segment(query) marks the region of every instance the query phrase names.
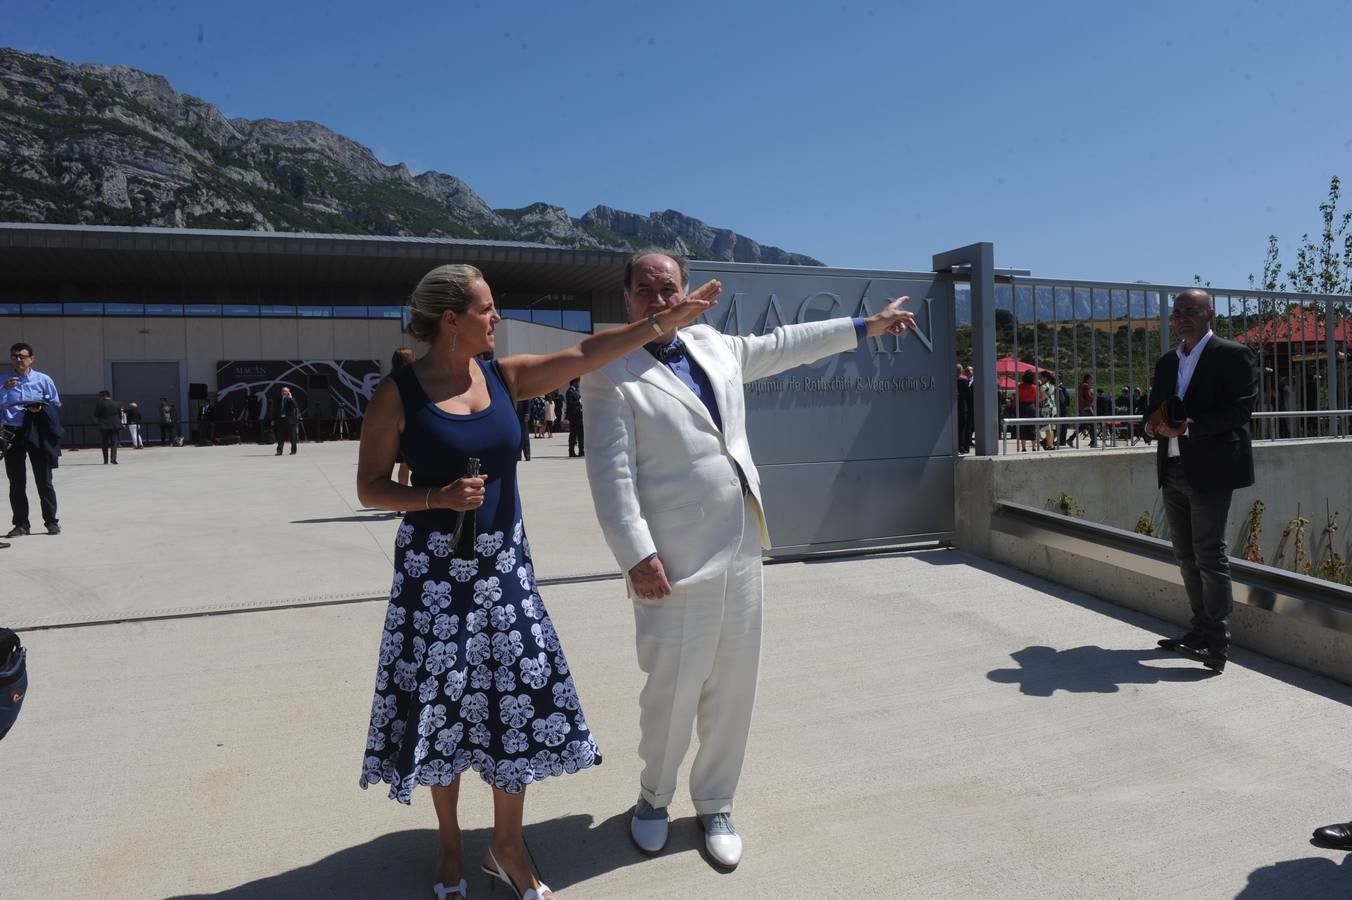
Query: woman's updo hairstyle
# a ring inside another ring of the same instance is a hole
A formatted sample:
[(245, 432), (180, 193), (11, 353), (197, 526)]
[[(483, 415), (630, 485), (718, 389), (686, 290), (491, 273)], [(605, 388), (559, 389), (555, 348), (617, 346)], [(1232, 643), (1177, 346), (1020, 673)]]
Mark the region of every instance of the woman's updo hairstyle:
[(441, 318), (447, 310), (460, 314), (467, 310), (471, 299), (471, 291), (475, 283), (483, 280), (482, 273), (476, 267), (466, 264), (446, 264), (433, 269), (422, 278), (410, 296), (411, 312), (408, 334), (416, 340), (430, 343), (437, 334)]

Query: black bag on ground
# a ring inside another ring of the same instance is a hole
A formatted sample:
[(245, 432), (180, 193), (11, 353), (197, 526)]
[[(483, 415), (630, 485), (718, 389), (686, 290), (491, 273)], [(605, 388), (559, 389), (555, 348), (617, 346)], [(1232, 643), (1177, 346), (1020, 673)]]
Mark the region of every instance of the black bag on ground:
[(0, 740), (8, 733), (19, 713), (27, 689), (26, 653), (16, 633), (10, 629), (0, 628)]

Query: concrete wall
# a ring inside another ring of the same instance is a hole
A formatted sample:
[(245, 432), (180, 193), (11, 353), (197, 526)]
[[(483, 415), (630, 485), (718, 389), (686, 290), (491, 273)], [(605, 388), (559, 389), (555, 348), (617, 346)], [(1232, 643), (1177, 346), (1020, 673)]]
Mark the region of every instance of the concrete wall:
[[(1141, 513), (1151, 509), (1157, 495), (1153, 450), (1049, 453), (991, 458), (963, 458), (955, 468), (957, 547), (1183, 627), (1190, 617), (1188, 601), (1176, 569), (1171, 566), (1114, 566), (1111, 554), (1074, 553), (1013, 535), (992, 524), (996, 500), (1008, 500), (1039, 508), (1062, 493), (1072, 493), (1087, 519), (1131, 531)], [(1243, 545), (1248, 509), (1255, 498), (1268, 504), (1262, 527), (1262, 544), (1267, 561), (1272, 563), (1281, 531), (1298, 506), (1312, 520), (1307, 543), (1312, 557), (1318, 560), (1326, 497), (1334, 511), (1342, 511), (1335, 550), (1348, 559), (1348, 519), (1352, 510), (1352, 441), (1338, 440), (1273, 442), (1255, 445), (1256, 487), (1236, 492), (1227, 530), (1231, 556)], [(1237, 602), (1230, 621), (1235, 644), (1352, 685), (1352, 635), (1307, 620)], [(1167, 526), (1157, 533), (1167, 540)]]
[[(1141, 514), (1154, 514), (1157, 536), (1169, 538), (1156, 478), (1154, 447), (1107, 451), (1058, 451), (990, 458), (967, 457), (959, 460), (959, 497), (963, 496), (962, 477), (990, 485), (992, 499), (1009, 500), (1040, 508), (1063, 493), (1069, 493), (1084, 510), (1086, 520), (1133, 531)], [(1246, 524), (1253, 501), (1261, 499), (1267, 507), (1261, 522), (1260, 542), (1266, 563), (1274, 563), (1282, 528), (1298, 513), (1309, 519), (1307, 546), (1317, 560), (1317, 543), (1326, 520), (1326, 508), (1340, 514), (1335, 550), (1347, 560), (1352, 554), (1352, 439), (1255, 442), (1256, 485), (1235, 492), (1226, 533), (1230, 554), (1238, 556), (1247, 536)], [(1287, 567), (1292, 556), (1287, 548)]]

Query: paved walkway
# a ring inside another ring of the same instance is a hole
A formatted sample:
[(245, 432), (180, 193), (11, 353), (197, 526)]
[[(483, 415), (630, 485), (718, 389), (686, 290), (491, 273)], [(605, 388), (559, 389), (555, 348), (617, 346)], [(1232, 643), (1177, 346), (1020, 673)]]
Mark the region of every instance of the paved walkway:
[[(1350, 857), (1309, 846), (1312, 827), (1352, 815), (1352, 689), (1241, 651), (1221, 678), (1151, 648), (1162, 624), (954, 551), (926, 550), (767, 567), (767, 634), (758, 713), (736, 814), (748, 851), (738, 872), (720, 875), (701, 859), (692, 807), (678, 792), (668, 852), (648, 861), (628, 844), (626, 814), (636, 795), (636, 671), (630, 610), (617, 580), (590, 577), (613, 569), (592, 517), (582, 469), (557, 438), (537, 443), (536, 460), (522, 469), (527, 519), (542, 578), (606, 763), (582, 774), (530, 789), (526, 835), (545, 877), (562, 897), (1281, 898), (1352, 896)], [(302, 445), (301, 455), (276, 459), (266, 447), (125, 451), (122, 465), (103, 467), (89, 451), (68, 455), (57, 477), (65, 533), (20, 539), (0, 554), (0, 620), (25, 626), (70, 625), (27, 631), (32, 683), (24, 715), (0, 747), (0, 805), (6, 825), (0, 897), (429, 897), (436, 821), (423, 790), (408, 809), (357, 786), (382, 613), (386, 580), (395, 521), (357, 507), (354, 494), (355, 444)], [(461, 804), (469, 860), (483, 852), (491, 819), (489, 792), (470, 777)], [(481, 875), (471, 882), (473, 897), (489, 895)]]

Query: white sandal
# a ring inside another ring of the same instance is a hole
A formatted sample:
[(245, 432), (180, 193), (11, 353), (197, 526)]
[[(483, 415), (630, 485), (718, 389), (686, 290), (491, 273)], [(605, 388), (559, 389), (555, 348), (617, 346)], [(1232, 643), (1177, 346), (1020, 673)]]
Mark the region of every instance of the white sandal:
[(439, 882), (433, 886), (433, 890), (438, 900), (446, 900), (451, 897), (458, 896), (463, 898), (467, 898), (467, 882), (463, 877), (455, 886), (448, 886), (443, 883)]
[(519, 900), (544, 900), (543, 894), (552, 890), (546, 885), (542, 883), (537, 887), (528, 888), (523, 894), (512, 881), (496, 858), (490, 846), (488, 854), (495, 868), (491, 869), (486, 865), (481, 865), (481, 870), (495, 880), (490, 882), (490, 891), (496, 887), (495, 881), (500, 880), (509, 887)]

